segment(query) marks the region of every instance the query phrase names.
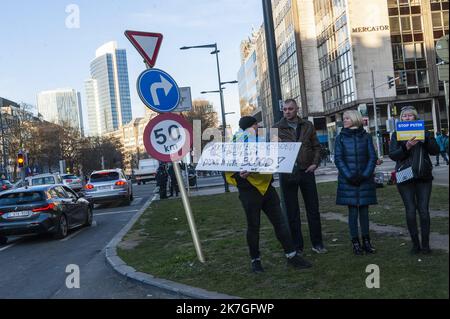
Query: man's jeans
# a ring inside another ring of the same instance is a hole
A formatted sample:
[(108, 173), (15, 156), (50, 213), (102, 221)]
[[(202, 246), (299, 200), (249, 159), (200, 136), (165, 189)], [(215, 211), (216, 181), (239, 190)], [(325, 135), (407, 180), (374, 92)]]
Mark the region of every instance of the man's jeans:
[(423, 246), (427, 247), (429, 243), (430, 225), (429, 203), (432, 189), (432, 181), (428, 182), (420, 183), (414, 181), (400, 184), (397, 184), (398, 189), (404, 203), (406, 212), (406, 217), (408, 229), (412, 238), (418, 235), (418, 229), (416, 215), (416, 209), (419, 213), (422, 239)]
[(292, 174), (280, 174), (280, 183), (282, 187), (284, 196), (289, 224), (294, 244), (297, 250), (303, 250), (304, 244), (301, 228), (300, 210), (299, 205), (298, 192), (298, 188), (300, 188), (305, 205), (307, 218), (310, 232), (310, 237), (313, 247), (323, 245), (322, 238), (318, 196), (314, 172), (310, 173), (307, 173), (303, 170), (294, 175)]
[(442, 156), (446, 163), (449, 164), (449, 162), (446, 151), (441, 151), (439, 156), (438, 154), (436, 157), (436, 165), (439, 165), (439, 160), (440, 156)]

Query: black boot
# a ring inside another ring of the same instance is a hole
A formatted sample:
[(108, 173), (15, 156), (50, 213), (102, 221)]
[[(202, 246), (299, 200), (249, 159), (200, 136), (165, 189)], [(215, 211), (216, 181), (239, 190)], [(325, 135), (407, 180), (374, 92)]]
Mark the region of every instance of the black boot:
[(366, 253), (371, 254), (375, 253), (375, 248), (371, 245), (370, 238), (369, 236), (364, 236), (362, 237), (363, 243), (363, 249)]
[(363, 250), (362, 250), (359, 238), (358, 239), (357, 237), (352, 239), (352, 243), (353, 251), (355, 255), (363, 255)]
[(421, 249), (419, 238), (419, 236), (417, 235), (412, 235), (411, 238), (413, 246), (411, 250), (411, 254), (416, 254), (420, 253)]

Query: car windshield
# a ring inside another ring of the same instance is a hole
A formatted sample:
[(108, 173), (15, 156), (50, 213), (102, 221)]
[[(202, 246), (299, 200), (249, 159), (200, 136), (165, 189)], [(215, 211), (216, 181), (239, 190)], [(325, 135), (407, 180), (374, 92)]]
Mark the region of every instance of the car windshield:
[(92, 174), (90, 178), (90, 182), (102, 182), (111, 181), (119, 179), (119, 174), (116, 172), (106, 172), (102, 173), (98, 173)]
[(47, 176), (49, 177), (33, 178), (31, 181), (33, 186), (38, 185), (44, 185), (51, 184), (55, 184), (55, 178), (52, 176)]
[(61, 177), (64, 179), (78, 179), (78, 177), (74, 175), (66, 175)]
[(0, 196), (0, 206), (18, 205), (42, 201), (46, 200), (45, 199), (45, 197), (44, 192), (15, 192), (17, 193), (12, 193), (1, 195)]

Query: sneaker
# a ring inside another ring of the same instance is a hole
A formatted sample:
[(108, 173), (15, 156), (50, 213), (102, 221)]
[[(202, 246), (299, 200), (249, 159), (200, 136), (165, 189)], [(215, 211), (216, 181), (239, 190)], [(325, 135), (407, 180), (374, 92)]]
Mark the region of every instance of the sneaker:
[(257, 260), (252, 261), (252, 272), (255, 273), (260, 273), (264, 272), (264, 270), (262, 266), (261, 262), (258, 258)]
[(293, 257), (287, 259), (287, 263), (288, 265), (298, 269), (302, 269), (311, 268), (312, 266), (312, 264), (306, 260), (301, 257), (301, 256), (297, 254)]
[(312, 251), (316, 252), (318, 254), (323, 254), (327, 253), (327, 249), (322, 245), (318, 245), (313, 247), (312, 246)]

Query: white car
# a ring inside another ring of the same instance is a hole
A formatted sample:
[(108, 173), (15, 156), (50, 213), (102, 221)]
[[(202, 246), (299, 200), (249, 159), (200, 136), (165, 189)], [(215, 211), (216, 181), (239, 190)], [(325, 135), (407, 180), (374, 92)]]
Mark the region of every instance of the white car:
[(62, 184), (63, 182), (61, 176), (58, 174), (49, 173), (47, 174), (41, 174), (27, 177), (26, 180), (27, 181), (29, 186), (45, 185), (58, 184)]
[(69, 174), (63, 174), (61, 176), (63, 184), (69, 187), (76, 192), (78, 192), (82, 190), (83, 186), (81, 179), (77, 176)]

